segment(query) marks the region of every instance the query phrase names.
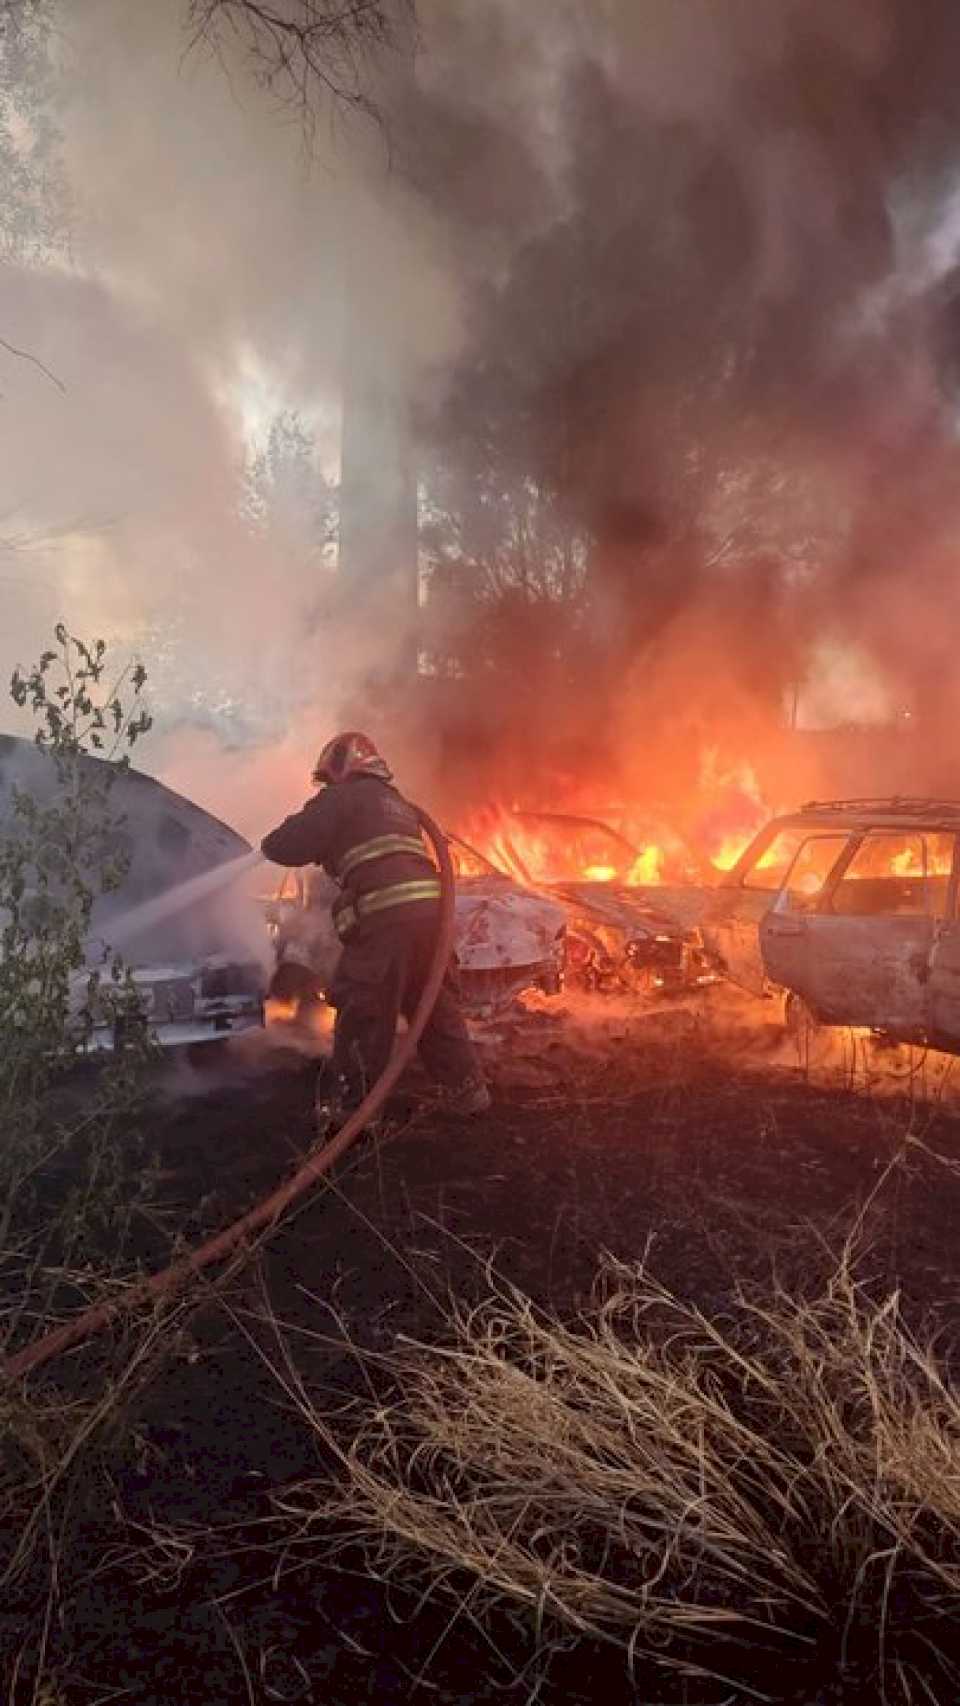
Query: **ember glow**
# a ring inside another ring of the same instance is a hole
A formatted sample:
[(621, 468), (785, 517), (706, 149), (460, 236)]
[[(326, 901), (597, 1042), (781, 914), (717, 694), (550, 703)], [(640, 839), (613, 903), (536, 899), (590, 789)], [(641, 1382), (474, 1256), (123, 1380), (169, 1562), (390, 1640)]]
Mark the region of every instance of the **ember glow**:
[(765, 797), (754, 767), (746, 758), (734, 763), (724, 763), (717, 748), (707, 748), (701, 756), (697, 791), (709, 804), (701, 822), (701, 836), (710, 862), (720, 873), (733, 869), (754, 836), (774, 812)]
[(333, 1007), (321, 1000), (305, 1005), (297, 1000), (272, 997), (265, 1002), (265, 1020), (268, 1027), (276, 1030), (279, 1035), (285, 1026), (291, 1037), (295, 1031), (303, 1040), (310, 1039), (319, 1042), (332, 1038), (335, 1014)]
[(733, 869), (742, 855), (750, 840), (750, 835), (737, 834), (725, 836), (717, 849), (711, 856), (711, 861), (720, 872), (727, 872)]
[(651, 844), (637, 858), (627, 878), (627, 886), (637, 886), (656, 885), (662, 882), (666, 856), (664, 850), (655, 844)]
[(759, 829), (775, 814), (766, 798), (754, 766), (744, 759), (722, 763), (716, 748), (703, 752), (692, 798), (674, 810), (639, 799), (611, 804), (604, 790), (596, 785), (592, 798), (606, 803), (590, 805), (591, 791), (582, 783), (570, 787), (550, 811), (535, 811), (501, 803), (472, 812), (459, 826), (463, 838), (499, 870), (526, 885), (561, 883), (592, 883), (632, 888), (701, 881), (732, 869)]
[(904, 837), (896, 834), (896, 840), (903, 840), (902, 850), (889, 854), (890, 838), (883, 837), (882, 842), (886, 844), (881, 850), (879, 860), (870, 861), (862, 854), (857, 857), (863, 875), (874, 876), (888, 874), (882, 867), (884, 853), (888, 853), (888, 872), (898, 877), (922, 879), (928, 876), (949, 877), (952, 871), (953, 859), (952, 837), (935, 833), (923, 836), (915, 834)]
[(464, 825), (462, 838), (480, 851), (498, 869), (526, 885), (579, 882), (636, 887), (661, 883), (669, 863), (668, 849), (653, 840), (640, 850), (602, 819), (585, 818), (573, 813), (530, 813), (500, 806), (473, 814)]

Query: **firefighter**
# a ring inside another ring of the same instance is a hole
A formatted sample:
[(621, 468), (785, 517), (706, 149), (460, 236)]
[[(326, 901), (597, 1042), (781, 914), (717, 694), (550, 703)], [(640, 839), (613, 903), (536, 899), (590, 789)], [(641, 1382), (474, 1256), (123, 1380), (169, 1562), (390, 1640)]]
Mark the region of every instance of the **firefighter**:
[[(336, 1013), (332, 1061), (317, 1087), (317, 1124), (326, 1131), (339, 1124), (379, 1077), (391, 1055), (399, 1014), (411, 1018), (429, 972), (439, 926), (440, 881), (422, 838), (416, 811), (393, 786), (392, 773), (368, 736), (351, 730), (335, 737), (323, 748), (311, 779), (321, 790), (261, 842), (265, 858), (288, 867), (319, 864), (342, 886), (332, 916), (344, 949), (328, 995)], [(473, 1115), (486, 1111), (491, 1102), (480, 1064), (459, 1008), (455, 959), (450, 966), (419, 1045), (421, 1059), (458, 1113)]]

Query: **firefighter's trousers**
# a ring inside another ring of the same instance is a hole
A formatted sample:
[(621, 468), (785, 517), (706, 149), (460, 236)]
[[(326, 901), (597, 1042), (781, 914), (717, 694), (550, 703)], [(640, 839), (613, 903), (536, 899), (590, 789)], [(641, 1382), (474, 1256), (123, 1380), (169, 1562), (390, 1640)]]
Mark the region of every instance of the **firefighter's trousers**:
[[(411, 1019), (430, 970), (439, 924), (438, 908), (420, 903), (361, 921), (347, 938), (329, 996), (336, 1013), (332, 1070), (339, 1078), (353, 1106), (381, 1075), (391, 1055), (399, 1016)], [(450, 962), (433, 1011), (419, 1042), (419, 1055), (430, 1076), (454, 1092), (483, 1081), (483, 1072), (460, 1010), (456, 961)]]

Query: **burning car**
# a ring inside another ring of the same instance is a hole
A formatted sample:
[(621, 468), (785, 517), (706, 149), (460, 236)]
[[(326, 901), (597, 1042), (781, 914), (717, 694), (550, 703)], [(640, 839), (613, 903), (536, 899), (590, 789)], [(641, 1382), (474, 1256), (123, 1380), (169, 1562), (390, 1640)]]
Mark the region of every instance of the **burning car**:
[(595, 990), (625, 989), (640, 993), (667, 993), (693, 988), (716, 978), (704, 958), (695, 927), (702, 906), (690, 881), (703, 875), (703, 867), (678, 836), (657, 821), (647, 824), (641, 849), (604, 821), (572, 814), (520, 811), (499, 814), (487, 834), (492, 856), (530, 889), (547, 892), (563, 905), (567, 920), (567, 966), (569, 978)]
[[(225, 824), (146, 774), (130, 769), (115, 775), (110, 794), (110, 813), (116, 820), (111, 846), (127, 860), (126, 874), (119, 888), (96, 899), (87, 946), (88, 963), (94, 967), (114, 948), (122, 954), (138, 997), (138, 1013), (119, 1025), (104, 1008), (88, 1045), (94, 1050), (113, 1048), (122, 1038), (123, 1024), (144, 1026), (162, 1046), (206, 1044), (262, 1024), (269, 946), (261, 921), (227, 878), (229, 869), (253, 857), (249, 844)], [(31, 742), (3, 734), (0, 738), (0, 836), (17, 837), (14, 789), (30, 795), (42, 806), (54, 805), (59, 784), (51, 759)], [(104, 762), (90, 755), (80, 761), (95, 772)], [(38, 893), (32, 903), (41, 910), (45, 899)], [(78, 1000), (86, 979), (77, 979)]]
[(722, 885), (705, 899), (700, 929), (704, 947), (727, 978), (751, 992), (785, 997), (787, 1021), (794, 1024), (862, 1027), (898, 1042), (918, 1042), (960, 1054), (960, 924), (957, 911), (960, 804), (930, 799), (897, 798), (811, 802), (796, 813), (774, 819), (756, 836)]
[[(457, 879), (455, 945), (464, 1007), (472, 1016), (485, 1016), (502, 1009), (528, 989), (557, 994), (563, 985), (566, 957), (566, 911), (548, 896), (527, 891), (464, 841), (452, 836), (447, 841)], [(339, 889), (319, 867), (288, 871), (266, 909), (276, 960), (269, 996), (297, 1007), (322, 999), (331, 982), (341, 952), (333, 924), (331, 906)]]

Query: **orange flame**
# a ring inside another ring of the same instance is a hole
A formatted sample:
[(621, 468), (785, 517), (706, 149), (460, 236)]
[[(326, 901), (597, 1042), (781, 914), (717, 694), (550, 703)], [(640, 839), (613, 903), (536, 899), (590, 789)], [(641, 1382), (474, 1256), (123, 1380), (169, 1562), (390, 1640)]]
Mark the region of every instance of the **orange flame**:
[(759, 829), (774, 815), (765, 797), (753, 765), (745, 759), (723, 764), (718, 748), (708, 748), (701, 754), (697, 792), (703, 802), (702, 831), (710, 861), (717, 870), (727, 872), (735, 866)]
[[(632, 886), (659, 884), (662, 880), (666, 854), (662, 848), (652, 843), (635, 855), (627, 842), (620, 842), (615, 833), (553, 822), (542, 834), (502, 807), (475, 814), (464, 827), (464, 839), (499, 869), (523, 883), (545, 884), (564, 881), (575, 881)], [(608, 843), (613, 854), (623, 853), (620, 864), (606, 856)]]
[[(588, 824), (566, 826), (554, 819), (547, 827), (524, 820), (523, 809), (498, 805), (474, 814), (464, 826), (464, 837), (494, 865), (520, 882), (538, 884), (579, 881), (639, 887), (696, 879), (697, 858), (684, 857), (684, 843), (664, 822), (662, 834), (641, 842), (634, 856), (617, 840), (616, 829), (621, 826), (629, 842), (631, 822), (642, 816), (648, 802), (638, 801), (616, 808), (608, 802), (605, 808), (594, 808), (597, 820), (610, 825), (610, 845), (596, 831), (592, 843)], [(717, 873), (731, 871), (757, 832), (775, 814), (763, 792), (754, 766), (746, 759), (722, 759), (718, 748), (703, 749), (694, 797), (681, 815), (690, 832), (690, 843)], [(553, 811), (578, 816), (587, 809), (579, 791), (572, 789), (552, 805)]]
[(665, 862), (665, 854), (663, 849), (651, 843), (636, 859), (627, 877), (627, 887), (659, 885), (663, 880), (663, 870)]

